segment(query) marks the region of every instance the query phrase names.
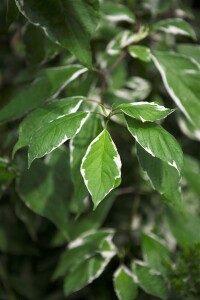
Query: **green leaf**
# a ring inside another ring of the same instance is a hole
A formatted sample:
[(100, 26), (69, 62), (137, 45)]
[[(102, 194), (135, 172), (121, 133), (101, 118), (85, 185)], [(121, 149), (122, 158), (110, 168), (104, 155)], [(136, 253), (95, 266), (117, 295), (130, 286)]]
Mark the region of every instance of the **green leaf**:
[(152, 269), (149, 268), (146, 264), (141, 261), (134, 261), (133, 270), (134, 274), (137, 276), (139, 283), (140, 287), (148, 294), (152, 295), (164, 300), (167, 299), (168, 294), (167, 285), (162, 276), (157, 272)]
[(55, 102), (38, 109), (34, 111), (26, 117), (20, 125), (19, 132), (19, 137), (18, 141), (13, 150), (13, 155), (15, 154), (17, 150), (25, 146), (28, 146), (31, 138), (35, 133), (38, 130), (46, 124), (56, 119), (77, 111), (81, 104), (84, 99), (84, 97), (78, 96), (80, 97), (75, 97), (60, 99)]
[(111, 190), (115, 188), (120, 184), (121, 178), (121, 161), (115, 145), (112, 140), (107, 130), (105, 129), (91, 142), (82, 161), (81, 168), (81, 173), (83, 177), (86, 186), (91, 195), (94, 205), (94, 209), (100, 203)]
[[(52, 221), (64, 234), (66, 236), (68, 235), (67, 231), (68, 217), (68, 209), (69, 201), (68, 199), (71, 188), (71, 182), (69, 178), (69, 166), (67, 158), (67, 152), (60, 149), (53, 152), (47, 164), (45, 164), (41, 161), (36, 161), (29, 170), (24, 170), (21, 175), (17, 182), (17, 190), (21, 198), (28, 208), (29, 208), (40, 215), (45, 217)], [(62, 173), (65, 179), (63, 181), (63, 177), (59, 175)]]
[(127, 30), (121, 31), (121, 32), (117, 34), (117, 36), (112, 39), (109, 43), (106, 50), (109, 55), (116, 55), (120, 54), (122, 49), (128, 46), (133, 43), (135, 43), (147, 37), (148, 33), (149, 33), (148, 28), (146, 28), (142, 26), (138, 32), (136, 33), (131, 32), (133, 31)]
[(154, 24), (151, 29), (152, 32), (159, 31), (157, 30), (162, 31), (171, 34), (178, 35), (176, 34), (184, 35), (190, 37), (195, 40), (196, 40), (196, 35), (194, 30), (191, 25), (182, 19), (176, 18), (170, 18), (172, 19), (168, 19), (160, 21)]
[(179, 175), (175, 169), (170, 166), (166, 163), (155, 157), (154, 157), (147, 152), (137, 143), (137, 155), (141, 166), (146, 173), (154, 189), (158, 191), (161, 194), (164, 201), (169, 204), (180, 209), (182, 208), (181, 196), (180, 185), (180, 179)]
[(47, 6), (45, 2), (40, 0), (32, 0), (24, 1), (16, 0), (16, 4), (23, 15), (33, 24), (41, 27), (49, 38), (54, 42), (61, 45), (62, 47), (66, 48), (78, 58), (80, 62), (89, 67), (91, 67), (92, 63), (91, 59), (90, 40), (96, 28), (98, 20), (99, 2), (98, 0), (57, 0), (59, 1), (49, 0)]
[(127, 123), (128, 129), (133, 136), (140, 145), (146, 151), (154, 157), (156, 157), (167, 163), (170, 166), (174, 167), (178, 172), (180, 174), (182, 168), (183, 160), (183, 156), (182, 151), (180, 147), (175, 138), (159, 125), (153, 123), (147, 122), (143, 123), (137, 120), (132, 119), (127, 117)]
[(131, 117), (141, 121), (144, 122), (148, 121), (153, 122), (164, 118), (173, 112), (175, 111), (172, 109), (165, 108), (165, 107), (153, 102), (147, 103), (149, 102), (133, 102), (135, 103), (130, 103), (122, 104), (116, 107), (116, 108), (121, 110), (122, 111), (127, 115)]
[(25, 88), (14, 97), (0, 112), (0, 122), (5, 122), (9, 121), (14, 120), (22, 116), (27, 112), (41, 105), (46, 101), (56, 97), (64, 87), (65, 87), (79, 76), (88, 70), (79, 65), (70, 65), (70, 66), (50, 68), (40, 71), (36, 77), (36, 80), (30, 85)]
[(109, 230), (101, 230), (97, 231), (93, 230), (85, 233), (81, 235), (76, 239), (72, 241), (68, 244), (68, 248), (64, 251), (61, 257), (58, 265), (54, 274), (54, 279), (67, 274), (71, 268), (72, 269), (87, 259), (93, 256), (99, 252), (100, 246), (104, 240), (109, 238), (109, 240), (112, 239), (113, 235), (113, 231)]
[(74, 185), (74, 190), (73, 199), (75, 203), (77, 210), (77, 214), (81, 213), (81, 212), (85, 206), (84, 200), (88, 195), (88, 191), (84, 183), (83, 177), (82, 176), (80, 172), (80, 170), (82, 159), (89, 145), (92, 141), (100, 132), (102, 127), (100, 123), (100, 119), (95, 114), (91, 114), (84, 124), (80, 131), (78, 135), (77, 135), (71, 140), (70, 145), (70, 156), (71, 168), (72, 178)]
[(102, 256), (101, 254), (97, 254), (93, 257), (87, 259), (70, 271), (68, 275), (65, 277), (64, 282), (64, 290), (65, 296), (67, 296), (73, 292), (77, 291), (81, 289), (92, 282), (102, 274), (106, 267), (109, 263), (112, 257), (110, 256), (114, 256), (113, 252), (109, 252), (112, 254), (107, 257)]
[(103, 2), (101, 5), (101, 11), (104, 17), (105, 18), (110, 21), (113, 22), (127, 22), (132, 24), (135, 23), (135, 17), (131, 10), (126, 6), (121, 4), (109, 2), (109, 1), (107, 2)]
[(129, 54), (134, 58), (137, 58), (145, 62), (149, 62), (151, 59), (151, 53), (149, 48), (142, 46), (129, 46), (128, 49)]
[(47, 154), (51, 152), (56, 148), (60, 146), (69, 139), (76, 135), (79, 131), (86, 120), (89, 114), (85, 112), (77, 112), (70, 114), (66, 115), (60, 118), (56, 118), (49, 123), (46, 123), (43, 127), (39, 128), (31, 138), (29, 146), (28, 157), (28, 163), (29, 167), (34, 159), (42, 157)]
[(168, 269), (169, 264), (170, 266), (170, 253), (168, 248), (164, 241), (159, 238), (159, 237), (152, 233), (143, 233), (142, 240), (142, 250), (143, 256), (148, 264), (151, 268), (160, 272), (163, 276), (167, 275)]
[(200, 47), (199, 45), (191, 44), (178, 44), (177, 47), (176, 46), (178, 52), (188, 57), (192, 58), (198, 62), (200, 65)]
[(137, 280), (128, 268), (124, 266), (120, 266), (117, 270), (114, 275), (114, 285), (116, 294), (119, 300), (132, 300), (137, 298), (138, 294)]
[(200, 127), (200, 120), (199, 116), (200, 110), (200, 104), (199, 100), (200, 92), (200, 87), (199, 83), (200, 77), (200, 69), (199, 65), (188, 57), (181, 55), (173, 53), (162, 52), (154, 51), (152, 57), (154, 62), (162, 77), (163, 82), (167, 91), (176, 104), (187, 118), (189, 119), (191, 123), (199, 129)]

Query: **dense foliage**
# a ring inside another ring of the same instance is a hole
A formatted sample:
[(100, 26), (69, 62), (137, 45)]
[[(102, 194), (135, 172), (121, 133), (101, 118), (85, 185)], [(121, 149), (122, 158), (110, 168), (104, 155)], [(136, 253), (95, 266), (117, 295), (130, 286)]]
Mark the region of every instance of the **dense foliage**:
[(0, 299), (18, 300), (59, 300), (63, 299), (112, 300), (152, 299), (195, 300), (200, 299), (200, 156), (199, 151), (200, 131), (200, 47), (198, 43), (200, 38), (198, 1), (124, 0), (2, 0), (0, 8), (0, 213)]

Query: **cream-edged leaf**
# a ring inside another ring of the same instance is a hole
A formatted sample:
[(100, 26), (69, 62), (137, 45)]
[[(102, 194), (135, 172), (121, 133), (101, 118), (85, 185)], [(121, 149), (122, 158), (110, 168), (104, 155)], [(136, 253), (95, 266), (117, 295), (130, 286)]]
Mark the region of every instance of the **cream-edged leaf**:
[(149, 32), (148, 28), (142, 26), (138, 32), (136, 33), (131, 32), (133, 31), (127, 30), (122, 31), (115, 36), (109, 43), (106, 50), (109, 55), (116, 55), (120, 54), (121, 50), (126, 47), (133, 43), (135, 43), (147, 37), (147, 36)]
[(152, 58), (156, 67), (160, 73), (164, 84), (167, 91), (176, 104), (183, 113), (198, 130), (200, 127), (200, 120), (199, 116), (200, 112), (200, 103), (199, 99), (200, 95), (200, 87), (199, 83), (200, 79), (200, 66), (195, 60), (180, 54), (164, 52), (153, 51)]
[(57, 119), (66, 115), (72, 113), (76, 112), (80, 106), (84, 98), (85, 97), (78, 96), (80, 97), (73, 97), (62, 99), (38, 109), (29, 114), (23, 121), (20, 125), (19, 130), (19, 138), (13, 150), (13, 155), (15, 154), (17, 150), (23, 147), (28, 146), (30, 139), (36, 132), (38, 130), (46, 124), (49, 123), (53, 120)]
[(165, 162), (158, 158), (151, 155), (146, 151), (137, 143), (137, 156), (141, 166), (144, 171), (148, 177), (151, 183), (153, 188), (159, 192), (165, 202), (177, 208), (181, 209), (182, 206), (181, 195), (180, 177), (176, 169), (172, 167)]
[(133, 266), (133, 271), (136, 276), (137, 276), (140, 287), (148, 294), (152, 295), (164, 300), (168, 299), (168, 288), (166, 283), (164, 279), (161, 275), (160, 273), (155, 270), (150, 268), (148, 265), (141, 261), (134, 261)]
[(29, 146), (28, 157), (28, 163), (29, 167), (34, 159), (42, 157), (49, 153), (77, 134), (86, 120), (89, 114), (85, 112), (78, 112), (63, 116), (62, 118), (57, 118), (46, 124), (38, 130), (36, 132), (31, 138)]
[(114, 274), (114, 279), (113, 277), (114, 282), (114, 286), (116, 294), (119, 300), (132, 300), (137, 298), (138, 293), (137, 278), (127, 267), (122, 265), (122, 266), (119, 267)]
[(175, 18), (171, 18), (169, 19), (163, 20), (156, 23), (152, 26), (151, 31), (153, 32), (158, 31), (162, 31), (170, 34), (179, 35), (184, 35), (190, 37), (195, 40), (196, 40), (196, 35), (194, 30), (191, 25), (184, 20), (183, 19)]
[(175, 111), (173, 109), (169, 109), (154, 102), (135, 102), (133, 103), (127, 103), (119, 105), (117, 108), (124, 112), (127, 115), (131, 117), (141, 121), (144, 122), (148, 121), (153, 122), (164, 118), (170, 114)]
[(143, 123), (135, 119), (127, 118), (127, 125), (128, 129), (135, 139), (140, 145), (143, 149), (153, 156), (158, 158), (165, 162), (169, 165), (175, 168), (180, 175), (182, 169), (183, 161), (183, 154), (181, 149), (176, 139), (161, 126), (153, 123), (147, 122)]
[(92, 197), (93, 202), (95, 208), (105, 197), (109, 192), (120, 184), (121, 180), (121, 161), (115, 145), (112, 140), (110, 135), (105, 128), (90, 144), (82, 161), (81, 168), (81, 173), (83, 177), (86, 186)]
[(105, 18), (111, 22), (116, 22), (114, 23), (121, 22), (126, 22), (131, 23), (131, 24), (135, 22), (135, 17), (131, 10), (126, 6), (121, 4), (115, 3), (109, 2), (111, 1), (107, 1), (102, 3), (100, 8), (104, 18)]

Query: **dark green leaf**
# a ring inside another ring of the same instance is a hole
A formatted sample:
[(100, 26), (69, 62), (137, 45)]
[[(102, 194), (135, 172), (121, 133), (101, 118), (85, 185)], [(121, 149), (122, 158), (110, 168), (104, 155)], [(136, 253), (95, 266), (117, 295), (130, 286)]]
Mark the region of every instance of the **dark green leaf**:
[(0, 112), (0, 122), (5, 122), (13, 120), (18, 118), (22, 116), (27, 112), (43, 104), (47, 100), (54, 98), (59, 94), (61, 90), (83, 73), (88, 70), (78, 65), (70, 65), (63, 67), (56, 67), (47, 69), (40, 71), (36, 77), (36, 80), (30, 85), (25, 88), (14, 97)]
[(200, 110), (200, 101), (199, 103), (200, 87), (199, 83), (200, 77), (200, 68), (198, 64), (193, 60), (189, 57), (184, 56), (179, 54), (163, 52), (154, 51), (152, 56), (155, 64), (161, 75), (166, 89), (169, 94), (179, 108), (191, 122), (194, 125), (199, 129), (200, 127), (200, 120), (199, 116)]
[(98, 20), (98, 16), (99, 4), (98, 0), (56, 0), (58, 1), (48, 0), (48, 7), (45, 2), (40, 0), (32, 0), (24, 1), (16, 0), (16, 4), (23, 15), (33, 24), (41, 27), (50, 39), (54, 42), (66, 48), (76, 56), (80, 61), (80, 62), (89, 67), (92, 65), (91, 58), (90, 41), (91, 37), (95, 30)]
[[(69, 168), (66, 151), (60, 150), (62, 149), (58, 149), (53, 152), (47, 165), (40, 161), (36, 161), (29, 170), (22, 171), (22, 174), (17, 183), (17, 189), (20, 196), (24, 202), (30, 209), (39, 214), (49, 219), (67, 236), (68, 213), (68, 209), (70, 197), (71, 189), (71, 183), (69, 177)], [(62, 173), (65, 179), (61, 176)]]

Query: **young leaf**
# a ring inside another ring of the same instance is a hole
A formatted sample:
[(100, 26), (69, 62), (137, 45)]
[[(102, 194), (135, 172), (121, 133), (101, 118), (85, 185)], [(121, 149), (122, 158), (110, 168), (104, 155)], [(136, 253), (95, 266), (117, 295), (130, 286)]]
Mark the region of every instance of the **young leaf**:
[(81, 168), (81, 173), (83, 177), (86, 186), (92, 197), (93, 202), (95, 208), (105, 197), (111, 190), (115, 188), (120, 184), (121, 178), (121, 161), (115, 145), (110, 136), (107, 130), (105, 129), (91, 142), (82, 161)]
[(121, 110), (122, 111), (127, 115), (131, 117), (141, 121), (144, 122), (148, 121), (153, 122), (164, 118), (173, 112), (175, 111), (172, 109), (165, 108), (165, 107), (153, 102), (147, 103), (149, 102), (133, 102), (135, 103), (122, 104), (116, 107), (116, 108)]
[(82, 159), (89, 145), (95, 137), (99, 134), (102, 129), (102, 127), (100, 123), (100, 119), (96, 116), (98, 115), (91, 114), (84, 124), (79, 133), (79, 134), (74, 137), (70, 142), (70, 161), (71, 165), (72, 179), (74, 183), (74, 191), (73, 198), (77, 211), (78, 215), (83, 209), (85, 207), (84, 200), (88, 195), (88, 191), (84, 183), (83, 177), (81, 175), (80, 170)]
[(80, 96), (81, 97), (70, 97), (72, 98), (59, 99), (58, 101), (34, 111), (26, 117), (20, 125), (19, 132), (19, 137), (18, 141), (13, 150), (13, 155), (15, 154), (17, 150), (25, 146), (28, 146), (30, 139), (35, 133), (38, 130), (42, 127), (45, 126), (46, 123), (50, 123), (51, 121), (64, 116), (68, 114), (76, 112), (81, 104), (84, 98)]
[(58, 95), (60, 91), (79, 76), (88, 70), (79, 65), (69, 65), (71, 66), (49, 68), (41, 71), (37, 75), (35, 80), (32, 84), (25, 88), (14, 97), (0, 112), (0, 122), (5, 122), (9, 121), (14, 120), (22, 116), (27, 112), (43, 104), (47, 100), (54, 98)]
[(137, 143), (137, 153), (138, 159), (142, 168), (146, 173), (154, 189), (158, 191), (162, 196), (163, 200), (167, 203), (177, 208), (181, 209), (182, 207), (181, 197), (180, 184), (180, 179), (179, 175), (175, 169), (170, 166), (165, 162), (151, 155), (146, 151)]
[(32, 135), (29, 146), (28, 157), (28, 163), (29, 167), (34, 159), (42, 157), (52, 151), (77, 134), (86, 120), (89, 114), (85, 112), (77, 112), (65, 116), (60, 118), (57, 118), (46, 124), (42, 127), (37, 130), (34, 135)]
[(128, 268), (124, 266), (120, 266), (116, 272), (114, 274), (114, 285), (116, 294), (119, 300), (132, 300), (137, 298), (138, 294), (137, 280)]
[(131, 10), (126, 6), (121, 4), (109, 2), (109, 1), (107, 2), (103, 2), (101, 5), (101, 11), (104, 17), (108, 20), (112, 22), (122, 22), (120, 21), (127, 22), (133, 24), (135, 21), (135, 17)]
[(140, 287), (148, 294), (155, 296), (161, 299), (166, 300), (168, 295), (168, 292), (166, 283), (161, 275), (157, 272), (151, 269), (145, 264), (144, 263), (139, 261), (135, 261), (133, 265), (133, 273), (137, 276), (139, 283)]
[(159, 125), (153, 123), (147, 122), (143, 123), (137, 120), (132, 119), (127, 117), (127, 123), (128, 129), (133, 136), (140, 145), (146, 151), (154, 157), (156, 157), (167, 163), (169, 165), (175, 168), (178, 172), (180, 174), (182, 168), (183, 160), (183, 156), (182, 151), (180, 147), (175, 138)]
[(168, 19), (160, 21), (156, 23), (152, 26), (151, 31), (154, 32), (159, 30), (167, 33), (177, 35), (177, 34), (184, 35), (190, 37), (195, 40), (196, 40), (196, 35), (191, 25), (182, 19), (176, 18), (170, 18), (172, 19)]
[(160, 273), (164, 275), (162, 276), (167, 275), (168, 270), (167, 265), (170, 265), (170, 254), (169, 250), (163, 240), (162, 241), (159, 237), (152, 233), (143, 233), (142, 240), (142, 250), (143, 256), (148, 264), (151, 268), (160, 272)]
[[(60, 149), (56, 149), (52, 154), (47, 164), (45, 164), (41, 161), (37, 161), (31, 166), (30, 170), (24, 170), (21, 175), (17, 182), (17, 190), (21, 198), (28, 208), (52, 221), (64, 234), (66, 237), (68, 234), (67, 230), (68, 218), (68, 204), (69, 202), (66, 195), (71, 189), (71, 182), (69, 176), (69, 171), (70, 169), (66, 155), (70, 156), (69, 153)], [(59, 175), (64, 173), (65, 180)]]
[(22, 14), (33, 24), (41, 27), (49, 38), (54, 42), (66, 48), (76, 56), (80, 61), (80, 62), (89, 67), (92, 65), (91, 59), (90, 40), (96, 28), (98, 20), (99, 2), (98, 0), (62, 0), (56, 1), (52, 0), (48, 1), (48, 7), (44, 1), (34, 0), (23, 1), (15, 0), (18, 7)]
[(129, 46), (128, 49), (129, 54), (134, 58), (137, 58), (145, 62), (149, 62), (151, 59), (151, 53), (149, 48), (142, 46)]
[(199, 83), (200, 77), (200, 68), (198, 64), (189, 57), (173, 53), (170, 53), (154, 51), (152, 57), (154, 62), (162, 77), (163, 82), (169, 94), (176, 104), (189, 120), (199, 129), (200, 127), (200, 120), (199, 116), (200, 110), (200, 101), (199, 103), (200, 87)]

